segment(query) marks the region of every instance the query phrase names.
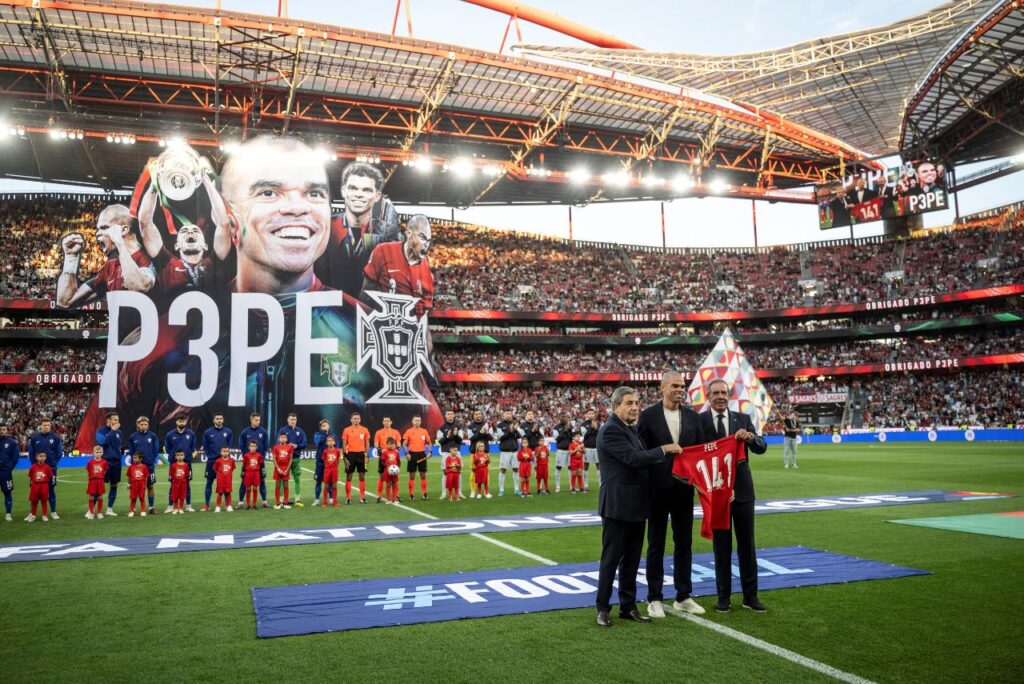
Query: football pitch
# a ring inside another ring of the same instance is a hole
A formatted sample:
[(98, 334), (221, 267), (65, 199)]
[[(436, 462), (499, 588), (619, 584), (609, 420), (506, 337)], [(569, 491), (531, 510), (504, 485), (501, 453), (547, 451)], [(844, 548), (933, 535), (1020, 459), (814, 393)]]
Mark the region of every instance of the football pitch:
[[(701, 623), (672, 616), (643, 626), (615, 619), (612, 629), (597, 628), (591, 608), (257, 640), (251, 589), (372, 578), (402, 577), (540, 565), (535, 556), (565, 564), (596, 561), (600, 553), (600, 526), (486, 534), (506, 547), (467, 534), (447, 536), (0, 564), (0, 661), (5, 681), (329, 681), (482, 682), (515, 680), (563, 682), (826, 681), (822, 665), (872, 681), (1013, 681), (1024, 673), (1024, 540), (886, 523), (890, 520), (1023, 511), (1024, 498), (1017, 498), (761, 515), (756, 520), (757, 548), (799, 545), (929, 571), (929, 575), (761, 592), (767, 614), (741, 610), (737, 594), (730, 614), (715, 614), (713, 596), (696, 599), (708, 610), (705, 620), (735, 630), (725, 635)], [(431, 473), (430, 498), (407, 506), (361, 505), (128, 518), (126, 488), (119, 493), (117, 518), (87, 522), (84, 469), (63, 469), (59, 489), (61, 521), (25, 523), (28, 489), (24, 471), (16, 471), (15, 523), (0, 523), (0, 545), (94, 538), (340, 526), (444, 518), (554, 513), (597, 509), (596, 485), (585, 495), (561, 494), (524, 500), (512, 496), (455, 503), (438, 501), (437, 473)], [(758, 500), (935, 489), (1024, 494), (1024, 444), (806, 445), (800, 449), (798, 470), (783, 470), (780, 446), (751, 459)], [(806, 666), (738, 640), (736, 631), (807, 658)], [(197, 467), (192, 505), (202, 504), (203, 476)], [(710, 542), (700, 538), (695, 522), (693, 553), (711, 552)], [(303, 473), (304, 501), (312, 497), (312, 475)], [(157, 488), (157, 511), (166, 505), (166, 481)]]

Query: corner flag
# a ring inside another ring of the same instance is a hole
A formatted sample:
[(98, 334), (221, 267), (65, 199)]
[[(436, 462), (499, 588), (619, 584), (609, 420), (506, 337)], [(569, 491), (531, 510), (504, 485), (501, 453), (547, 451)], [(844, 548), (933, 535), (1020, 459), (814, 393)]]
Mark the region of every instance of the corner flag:
[(730, 330), (727, 327), (713, 349), (700, 366), (688, 390), (688, 395), (691, 406), (698, 412), (711, 408), (704, 389), (708, 382), (718, 378), (725, 380), (732, 388), (729, 404), (731, 410), (748, 414), (757, 430), (760, 434), (769, 417), (773, 402)]

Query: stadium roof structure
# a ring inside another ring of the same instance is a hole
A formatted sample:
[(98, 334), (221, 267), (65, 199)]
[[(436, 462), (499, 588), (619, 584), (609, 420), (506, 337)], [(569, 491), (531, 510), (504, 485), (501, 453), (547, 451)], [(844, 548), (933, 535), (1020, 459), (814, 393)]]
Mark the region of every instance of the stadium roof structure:
[[(926, 146), (972, 106), (951, 101), (962, 99), (950, 84), (956, 81), (969, 99), (998, 88), (1009, 79), (1020, 81), (1022, 47), (1020, 42), (1021, 0), (959, 0), (889, 25), (808, 41), (774, 50), (721, 56), (587, 47), (515, 46), (522, 54), (589, 66), (724, 97), (759, 114), (765, 109), (878, 156), (898, 153), (910, 146)], [(904, 112), (908, 114), (907, 124), (919, 135), (907, 137)], [(997, 26), (987, 27), (988, 20), (1000, 16)], [(988, 41), (977, 40), (979, 27)], [(936, 114), (931, 107), (938, 106), (942, 113)]]
[[(793, 189), (826, 177), (839, 160), (864, 159), (864, 151), (788, 118), (694, 93), (635, 84), (581, 70), (448, 45), (274, 17), (117, 0), (7, 0), (0, 3), (0, 119), (19, 134), (5, 141), (0, 175), (117, 187), (132, 186), (146, 158), (159, 152), (158, 141), (178, 136), (219, 159), (222, 147), (252, 134), (293, 132), (324, 146), (340, 159), (378, 159), (388, 176), (387, 193), (402, 202), (451, 205), (537, 203), (584, 203), (599, 199), (668, 198), (684, 191), (640, 176), (685, 174), (690, 193), (811, 202), (810, 192)], [(583, 163), (591, 168), (590, 180), (577, 183), (569, 172)], [(471, 178), (442, 177), (441, 166), (461, 158), (451, 169)], [(330, 164), (333, 181), (343, 164)], [(602, 173), (618, 184), (599, 182)]]

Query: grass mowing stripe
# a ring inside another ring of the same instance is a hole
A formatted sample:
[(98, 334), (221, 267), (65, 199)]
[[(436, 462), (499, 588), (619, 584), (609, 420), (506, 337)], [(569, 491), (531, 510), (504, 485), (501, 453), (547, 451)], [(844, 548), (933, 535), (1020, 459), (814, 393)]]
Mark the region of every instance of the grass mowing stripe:
[[(874, 684), (871, 681), (843, 671), (795, 652), (711, 621), (674, 610), (666, 607), (667, 611), (688, 619), (695, 623), (748, 645), (830, 677), (853, 684)], [(470, 536), (498, 546), (550, 566), (554, 566), (558, 563), (525, 550), (479, 533), (471, 533)], [(439, 518), (396, 502), (395, 506), (432, 520), (441, 520)]]
[[(557, 565), (558, 563), (554, 561), (532, 553), (525, 550), (479, 533), (471, 533), (470, 536), (500, 547), (518, 554), (549, 566)], [(421, 516), (433, 520), (442, 520), (437, 517), (399, 503), (392, 504), (392, 505)]]
[(790, 650), (760, 639), (710, 620), (665, 606), (665, 612), (681, 617), (701, 626), (712, 630), (748, 645), (830, 677), (852, 684), (874, 684), (872, 681), (838, 669)]

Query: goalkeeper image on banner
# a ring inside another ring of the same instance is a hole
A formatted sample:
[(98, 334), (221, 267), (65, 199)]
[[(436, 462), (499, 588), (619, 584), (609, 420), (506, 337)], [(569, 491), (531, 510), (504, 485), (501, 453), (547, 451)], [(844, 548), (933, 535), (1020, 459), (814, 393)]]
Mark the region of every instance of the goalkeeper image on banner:
[[(713, 530), (713, 540), (718, 600), (714, 608), (719, 612), (731, 611), (732, 576), (731, 571), (732, 535), (735, 530), (744, 607), (756, 612), (765, 612), (766, 608), (759, 600), (757, 594), (758, 583), (754, 535), (754, 488), (749, 464), (745, 460), (736, 465), (734, 499), (731, 504), (732, 530)], [(757, 432), (750, 417), (746, 414), (728, 409), (732, 388), (724, 379), (714, 379), (705, 388), (711, 407), (700, 414), (701, 425), (705, 438), (722, 438), (733, 436), (745, 443), (748, 453), (763, 454), (767, 451), (767, 443)]]

